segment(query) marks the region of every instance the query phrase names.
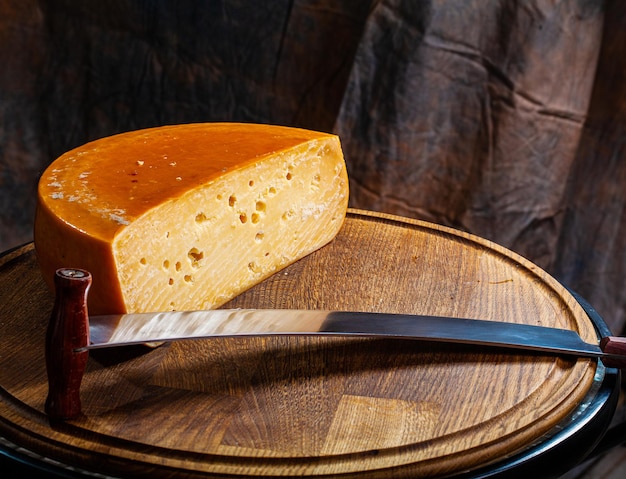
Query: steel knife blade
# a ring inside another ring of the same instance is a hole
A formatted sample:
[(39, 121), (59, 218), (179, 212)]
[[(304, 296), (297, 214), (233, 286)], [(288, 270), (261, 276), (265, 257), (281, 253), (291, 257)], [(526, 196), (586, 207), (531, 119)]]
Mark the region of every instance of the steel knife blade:
[[(216, 310), (169, 312), (93, 316), (89, 318), (90, 344), (77, 350), (92, 349), (135, 344), (165, 342), (188, 339), (243, 336), (295, 335), (360, 336), (470, 344), (540, 352), (568, 356), (598, 358), (606, 362), (626, 361), (624, 352), (603, 350), (601, 342), (594, 344), (584, 342), (577, 332), (571, 330), (516, 323), (462, 318), (368, 312), (276, 309), (218, 309)], [(613, 345), (622, 338), (611, 338)]]

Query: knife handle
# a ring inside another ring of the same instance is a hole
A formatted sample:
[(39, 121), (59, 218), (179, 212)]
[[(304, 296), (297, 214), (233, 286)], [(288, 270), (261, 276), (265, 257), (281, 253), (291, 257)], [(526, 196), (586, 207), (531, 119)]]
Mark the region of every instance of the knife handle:
[(54, 280), (56, 296), (46, 335), (45, 355), (48, 380), (48, 394), (44, 408), (50, 418), (66, 420), (78, 417), (81, 413), (80, 386), (89, 354), (87, 350), (76, 352), (77, 348), (86, 347), (89, 343), (89, 328), (87, 306), (87, 295), (92, 279), (90, 273), (84, 270), (64, 268), (56, 271)]
[(600, 347), (604, 353), (621, 356), (623, 358), (603, 358), (602, 361), (607, 367), (611, 367), (623, 369), (626, 368), (626, 337), (608, 336), (601, 339), (600, 343)]

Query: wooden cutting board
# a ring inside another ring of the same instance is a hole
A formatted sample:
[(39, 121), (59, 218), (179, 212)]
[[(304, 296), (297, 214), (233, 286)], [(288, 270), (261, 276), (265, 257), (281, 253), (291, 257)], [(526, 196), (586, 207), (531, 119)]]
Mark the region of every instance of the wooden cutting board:
[[(454, 473), (483, 466), (524, 448), (550, 430), (579, 404), (592, 385), (597, 363), (592, 360), (569, 360), (476, 347), (388, 340), (294, 337), (183, 341), (156, 348), (127, 348), (92, 351), (82, 388), (83, 418), (65, 423), (50, 423), (43, 410), (47, 387), (44, 359), (44, 334), (54, 299), (40, 277), (33, 246), (29, 244), (0, 258), (0, 436), (32, 452), (76, 468), (118, 475), (196, 477), (207, 473), (240, 476), (346, 475), (364, 477), (427, 477)], [(563, 287), (535, 265), (486, 240), (428, 223), (351, 210), (339, 236), (330, 244), (234, 299), (227, 307), (340, 309), (457, 316), (570, 328), (590, 342), (597, 337), (585, 311)]]

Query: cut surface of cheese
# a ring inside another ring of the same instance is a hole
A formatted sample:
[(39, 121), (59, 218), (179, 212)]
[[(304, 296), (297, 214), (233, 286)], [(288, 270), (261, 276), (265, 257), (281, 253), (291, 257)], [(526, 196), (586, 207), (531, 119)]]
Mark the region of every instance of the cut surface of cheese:
[(54, 271), (59, 268), (81, 268), (92, 272), (93, 279), (88, 305), (91, 314), (99, 314), (216, 308), (279, 270), (325, 245), (337, 235), (344, 221), (348, 200), (348, 178), (339, 139), (336, 135), (280, 126), (236, 123), (198, 123), (167, 126), (125, 133), (97, 140), (67, 152), (52, 163), (40, 177), (34, 239), (38, 260), (46, 282), (53, 288)]

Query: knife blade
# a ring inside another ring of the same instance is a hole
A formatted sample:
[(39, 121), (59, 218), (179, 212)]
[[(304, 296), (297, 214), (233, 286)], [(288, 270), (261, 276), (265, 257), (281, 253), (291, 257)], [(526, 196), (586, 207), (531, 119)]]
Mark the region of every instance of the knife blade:
[(247, 336), (296, 335), (389, 338), (478, 345), (573, 357), (598, 358), (608, 367), (626, 368), (626, 338), (611, 336), (603, 337), (596, 343), (586, 343), (576, 331), (528, 324), (475, 319), (375, 312), (268, 309), (219, 309), (215, 310), (87, 316), (87, 295), (92, 276), (84, 270), (66, 269), (57, 271), (55, 279), (56, 298), (46, 337), (46, 359), (49, 387), (46, 410), (51, 417), (62, 419), (73, 418), (80, 414), (79, 389), (89, 350), (109, 347), (190, 339)]
[(626, 359), (620, 355), (604, 352), (598, 344), (587, 343), (573, 330), (506, 322), (449, 317), (368, 312), (274, 309), (219, 309), (213, 310), (147, 313), (94, 316), (89, 318), (90, 343), (76, 351), (137, 344), (168, 342), (181, 340), (225, 337), (295, 335), (389, 338), (479, 345), (540, 352), (568, 356), (608, 359)]

